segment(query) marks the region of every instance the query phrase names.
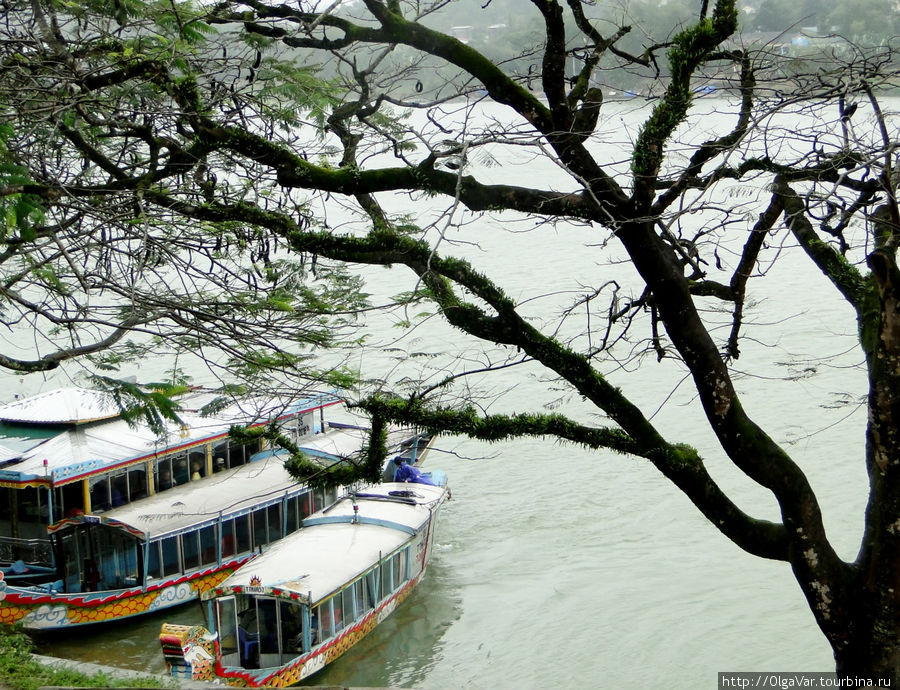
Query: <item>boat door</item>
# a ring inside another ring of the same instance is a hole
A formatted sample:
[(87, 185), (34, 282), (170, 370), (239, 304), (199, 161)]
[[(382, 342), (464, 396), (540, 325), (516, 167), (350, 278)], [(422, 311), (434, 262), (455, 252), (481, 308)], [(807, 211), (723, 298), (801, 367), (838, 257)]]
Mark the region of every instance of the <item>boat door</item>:
[[(222, 664), (226, 666), (247, 666), (242, 663), (244, 655), (244, 646), (246, 642), (246, 632), (238, 627), (237, 608), (234, 596), (217, 599), (215, 603), (215, 611), (216, 619), (214, 625), (218, 635)], [(244, 632), (244, 640), (241, 639), (241, 632)]]
[(223, 641), (227, 635), (234, 635), (237, 650), (231, 642), (227, 647), (230, 656), (226, 659), (226, 644), (220, 641), (222, 648), (223, 664), (238, 666), (245, 668), (264, 668), (280, 665), (278, 608), (276, 599), (272, 597), (243, 595), (237, 598), (225, 597), (216, 600), (217, 621), (220, 637)]
[(259, 667), (264, 668), (278, 666), (282, 663), (279, 645), (279, 621), (277, 600), (272, 597), (257, 596), (255, 600), (256, 606), (256, 618), (259, 636)]

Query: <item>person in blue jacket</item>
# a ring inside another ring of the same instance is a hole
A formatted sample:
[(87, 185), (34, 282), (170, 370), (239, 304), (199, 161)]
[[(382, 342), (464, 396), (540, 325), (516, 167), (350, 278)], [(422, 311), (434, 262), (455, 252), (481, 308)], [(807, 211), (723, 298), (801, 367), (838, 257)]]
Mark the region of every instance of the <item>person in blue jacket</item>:
[(430, 485), (434, 485), (434, 483), (418, 469), (410, 465), (398, 455), (393, 461), (396, 467), (394, 475), (394, 482), (418, 483)]

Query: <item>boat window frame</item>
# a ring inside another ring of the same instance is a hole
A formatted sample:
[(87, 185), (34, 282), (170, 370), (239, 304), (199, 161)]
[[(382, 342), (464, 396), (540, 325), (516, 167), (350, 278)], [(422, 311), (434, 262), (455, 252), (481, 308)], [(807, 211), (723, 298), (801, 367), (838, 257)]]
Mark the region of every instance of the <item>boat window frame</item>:
[(341, 590), (341, 604), (344, 621), (344, 627), (350, 627), (357, 618), (355, 598), (355, 591), (354, 584), (352, 583)]
[(266, 517), (267, 527), (266, 532), (267, 544), (279, 541), (284, 536), (283, 521), (283, 513), (282, 508), (283, 504), (283, 500), (277, 503), (273, 503), (266, 507)]
[[(178, 536), (181, 553), (182, 573), (199, 569), (201, 563), (201, 559), (199, 539), (199, 529), (196, 528), (189, 531), (179, 532)], [(189, 552), (188, 545), (192, 544), (193, 548)]]
[[(182, 553), (180, 539), (180, 535), (176, 533), (163, 536), (159, 541), (160, 547), (162, 578), (164, 578), (183, 573), (183, 568)], [(174, 553), (175, 557), (174, 564), (167, 561), (166, 547), (174, 543)], [(173, 569), (169, 569), (170, 565), (174, 565)]]
[(61, 564), (59, 571), (65, 593), (103, 592), (142, 586), (144, 581), (145, 542), (135, 535), (111, 525), (85, 522), (75, 526), (71, 529), (51, 536), (54, 551)]
[[(223, 665), (236, 666), (240, 664), (240, 637), (238, 631), (239, 626), (237, 614), (237, 598), (233, 595), (215, 599), (212, 603), (215, 629), (219, 642)], [(225, 642), (228, 638), (222, 622), (222, 607), (230, 605), (231, 609), (230, 621), (233, 634), (234, 648), (226, 647)]]
[(221, 554), (220, 523), (216, 522), (211, 524), (198, 526), (196, 532), (198, 537), (200, 568), (218, 564), (221, 562), (220, 552)]
[(385, 599), (394, 591), (392, 573), (392, 560), (391, 555), (379, 562), (381, 587), (381, 599)]
[[(306, 612), (308, 608), (303, 602), (279, 598), (278, 603), (279, 627), (279, 648), (281, 655), (281, 664), (287, 663), (296, 656), (309, 652), (308, 616)], [(299, 612), (299, 630), (288, 638), (285, 634), (292, 631), (286, 630), (286, 621), (298, 622), (297, 616), (285, 616), (285, 609), (290, 612), (294, 608)], [(289, 642), (296, 640), (297, 644), (292, 647)]]
[(265, 545), (269, 542), (263, 540), (268, 536), (267, 517), (267, 506), (255, 508), (250, 514), (251, 518), (251, 531), (252, 547), (255, 551), (260, 547)]

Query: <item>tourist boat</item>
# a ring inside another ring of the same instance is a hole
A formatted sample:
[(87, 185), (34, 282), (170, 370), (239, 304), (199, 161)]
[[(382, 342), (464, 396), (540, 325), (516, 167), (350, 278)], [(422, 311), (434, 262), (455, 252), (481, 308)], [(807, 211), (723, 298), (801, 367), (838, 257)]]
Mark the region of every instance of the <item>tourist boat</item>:
[[(267, 449), (248, 456), (245, 449), (228, 443), (226, 421), (237, 417), (220, 414), (214, 422), (204, 417), (205, 429), (189, 448), (142, 458), (136, 471), (128, 465), (118, 496), (134, 499), (117, 501), (115, 475), (101, 474), (95, 483), (101, 491), (84, 491), (84, 504), (89, 510), (76, 509), (47, 528), (55, 557), (55, 580), (29, 586), (8, 581), (4, 599), (0, 604), (0, 623), (20, 623), (27, 629), (57, 629), (106, 622), (171, 607), (196, 599), (202, 592), (214, 587), (263, 548), (298, 529), (304, 517), (336, 500), (338, 491), (314, 491), (290, 478), (279, 454)], [(354, 456), (369, 440), (366, 428), (315, 421), (331, 398), (295, 404), (281, 419), (282, 426), (306, 454), (325, 464)], [(395, 429), (388, 438), (394, 452), (411, 453), (427, 450), (427, 439)], [(150, 494), (136, 498), (130, 490), (146, 475), (150, 480)], [(184, 471), (193, 454), (192, 477)], [(123, 437), (118, 447), (128, 447), (129, 436)], [(183, 441), (192, 434), (189, 428), (181, 433)], [(182, 422), (192, 417), (182, 413)]]
[(123, 419), (120, 407), (109, 393), (81, 388), (63, 388), (0, 405), (0, 565), (6, 575), (23, 575), (19, 580), (34, 579), (55, 566), (47, 527), (74, 513), (94, 514), (149, 497), (197, 477), (205, 477), (246, 463), (253, 454), (264, 449), (260, 443), (244, 446), (230, 443), (228, 433), (232, 425), (255, 426), (277, 421), (285, 434), (297, 441), (324, 429), (324, 411), (341, 402), (333, 395), (306, 395), (285, 403), (270, 399), (243, 399), (221, 406), (221, 398), (211, 391), (196, 390), (178, 399), (182, 424), (171, 424), (162, 435), (148, 425)]
[(391, 614), (421, 580), (434, 547), (436, 518), (449, 493), (442, 473), (435, 473), (438, 485), (387, 482), (348, 493), (335, 504), (304, 520), (303, 528), (272, 547), (202, 596), (207, 603), (209, 627), (163, 624), (159, 639), (169, 671), (177, 679), (216, 680), (230, 686), (258, 687), (269, 686), (283, 687), (299, 682), (333, 662)]

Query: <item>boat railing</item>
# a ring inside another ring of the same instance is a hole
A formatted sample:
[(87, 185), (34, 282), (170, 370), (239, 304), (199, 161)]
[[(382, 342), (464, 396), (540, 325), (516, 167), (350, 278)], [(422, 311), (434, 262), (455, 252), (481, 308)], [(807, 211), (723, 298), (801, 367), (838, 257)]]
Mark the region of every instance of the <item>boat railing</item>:
[(31, 538), (27, 539), (10, 537), (0, 537), (0, 563), (8, 564), (20, 560), (28, 564), (47, 566), (53, 566), (53, 560), (50, 538)]

